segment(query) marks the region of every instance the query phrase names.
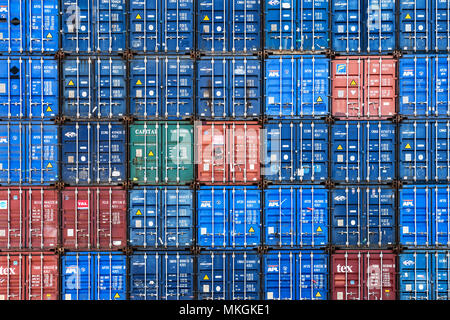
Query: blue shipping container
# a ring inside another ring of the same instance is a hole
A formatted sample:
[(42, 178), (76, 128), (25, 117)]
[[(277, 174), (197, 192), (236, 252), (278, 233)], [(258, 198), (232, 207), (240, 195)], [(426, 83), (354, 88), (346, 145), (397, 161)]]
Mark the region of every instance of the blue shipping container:
[(173, 251), (169, 252), (158, 252), (147, 251), (143, 252), (137, 252), (130, 256), (130, 300), (192, 300), (194, 296), (194, 275), (193, 256), (180, 252)]
[(130, 50), (146, 53), (149, 52), (162, 52), (173, 53), (188, 52), (194, 48), (194, 4), (193, 0), (132, 0), (130, 3)]
[(201, 58), (197, 63), (197, 114), (199, 117), (216, 119), (226, 118), (241, 119), (251, 119), (258, 118), (261, 113), (261, 83), (262, 79), (261, 68), (261, 62), (255, 57), (210, 57), (206, 58)]
[(348, 121), (344, 122), (337, 122), (332, 125), (331, 141), (332, 161), (331, 165), (332, 171), (332, 180), (342, 183), (358, 183), (362, 182), (371, 183), (384, 183), (392, 181), (396, 178), (396, 154), (395, 150), (396, 140), (396, 125), (388, 121)]
[(297, 56), (276, 56), (266, 59), (265, 66), (265, 99), (266, 101), (265, 114), (271, 118), (297, 117), (312, 116), (323, 116), (328, 114), (330, 90), (329, 85), (329, 66), (330, 60), (324, 56), (309, 56), (311, 55)]
[(263, 299), (272, 300), (327, 300), (328, 286), (328, 254), (323, 251), (291, 250), (287, 251), (272, 251), (264, 256), (264, 294)]
[(264, 173), (265, 179), (282, 183), (282, 182), (291, 183), (308, 181), (313, 182), (320, 182), (328, 179), (328, 126), (325, 122), (313, 121), (288, 121), (278, 122), (270, 121), (265, 125), (264, 140), (265, 153)]
[(314, 52), (323, 51), (329, 47), (329, 0), (282, 0), (278, 1), (270, 0), (265, 0), (265, 48), (268, 50), (277, 50), (281, 51), (285, 50), (296, 51), (310, 51)]
[(260, 300), (260, 258), (256, 253), (237, 251), (230, 252), (218, 251), (209, 251), (201, 254), (197, 256), (198, 288), (198, 300)]
[(210, 248), (224, 248), (229, 249), (255, 247), (261, 244), (260, 233), (261, 235), (261, 191), (257, 187), (249, 186), (236, 186), (208, 187), (204, 186), (197, 190), (198, 245)]
[(260, 23), (261, 19), (260, 6), (260, 0), (250, 0), (242, 1), (234, 0), (230, 1), (216, 0), (199, 0), (197, 6), (197, 46), (200, 51), (204, 51), (212, 53), (238, 52), (243, 53), (260, 51), (261, 47), (261, 40)]
[(448, 300), (450, 296), (449, 292), (450, 288), (449, 279), (450, 281), (450, 255), (449, 251), (439, 250), (413, 251), (407, 250), (399, 255), (400, 263), (400, 275), (399, 279), (400, 285), (399, 296), (400, 300)]
[(58, 141), (58, 126), (48, 122), (29, 122), (25, 123), (17, 122), (0, 122), (0, 184), (34, 184), (45, 185), (52, 184), (58, 181), (59, 148)]
[(328, 190), (321, 186), (270, 186), (265, 190), (264, 203), (264, 212), (265, 244), (270, 246), (285, 247), (316, 247), (325, 246), (328, 242)]
[(115, 252), (69, 252), (62, 256), (62, 275), (61, 294), (63, 300), (126, 300), (127, 277), (126, 255)]
[(141, 187), (129, 191), (129, 244), (132, 246), (140, 246), (147, 248), (187, 247), (192, 245), (193, 239), (194, 218), (193, 195), (193, 191), (187, 187)]
[(46, 0), (45, 2), (41, 0), (2, 0), (0, 3), (1, 10), (0, 15), (0, 52), (6, 52), (10, 53), (14, 52), (21, 53), (26, 52), (43, 54), (56, 52), (59, 48), (59, 19), (58, 0)]
[(395, 212), (396, 212), (395, 197), (395, 190), (389, 187), (375, 186), (360, 187), (353, 186), (351, 187), (338, 187), (332, 190), (331, 197), (331, 214), (332, 220), (331, 224), (332, 244), (337, 246), (354, 247), (381, 248), (395, 244), (396, 225)]
[(109, 54), (126, 51), (126, 31), (127, 27), (126, 22), (126, 0), (66, 0), (62, 2), (62, 44), (61, 48), (66, 52), (83, 53), (89, 53), (93, 52)]
[(126, 181), (126, 134), (124, 125), (112, 122), (81, 122), (79, 123), (69, 123), (62, 125), (61, 131), (62, 143), (62, 180), (68, 184), (89, 184), (118, 183)]
[(39, 119), (47, 119), (54, 118), (58, 113), (59, 82), (58, 81), (58, 61), (47, 57), (32, 57), (24, 58), (17, 56), (0, 57), (0, 104), (4, 107), (0, 112), (0, 118), (26, 118), (30, 120)]
[(194, 64), (192, 59), (185, 57), (179, 57), (147, 56), (143, 58), (139, 57), (132, 60), (130, 66), (130, 114), (135, 117), (142, 120), (153, 119), (180, 119), (192, 117), (194, 112)]
[(126, 62), (119, 58), (90, 58), (78, 58), (73, 58), (65, 59), (63, 63), (63, 74), (64, 81), (63, 88), (63, 95), (64, 99), (62, 112), (64, 116), (70, 119), (89, 118), (117, 118), (126, 114), (126, 100), (127, 94), (126, 81), (127, 77), (126, 66)]

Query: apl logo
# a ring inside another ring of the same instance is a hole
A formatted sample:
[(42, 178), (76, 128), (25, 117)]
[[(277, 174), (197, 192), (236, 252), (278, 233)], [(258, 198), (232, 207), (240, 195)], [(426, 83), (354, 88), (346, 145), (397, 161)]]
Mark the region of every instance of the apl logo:
[(403, 76), (414, 76), (414, 73), (412, 69), (407, 69), (403, 71)]
[(349, 273), (353, 272), (352, 267), (350, 266), (343, 266), (339, 264), (337, 266), (337, 272), (340, 273)]
[(337, 64), (336, 69), (336, 74), (346, 74), (346, 64)]
[(201, 208), (211, 208), (211, 202), (209, 201), (202, 201), (201, 204)]
[(0, 275), (15, 275), (16, 273), (14, 268), (8, 268), (0, 267)]
[(268, 272), (278, 272), (278, 266), (276, 265), (269, 265), (267, 269)]
[(7, 137), (0, 137), (0, 143), (7, 143), (8, 142)]
[(269, 77), (279, 77), (279, 70), (269, 70)]
[(69, 138), (73, 138), (76, 137), (76, 133), (74, 132), (68, 132), (64, 135)]
[(404, 200), (403, 203), (403, 207), (413, 207), (414, 205), (413, 200)]
[(272, 6), (279, 5), (280, 3), (280, 1), (276, 0), (271, 0), (267, 3)]
[(269, 202), (268, 206), (271, 207), (279, 207), (288, 199), (286, 199), (282, 201), (281, 202), (280, 204), (278, 200), (269, 200)]

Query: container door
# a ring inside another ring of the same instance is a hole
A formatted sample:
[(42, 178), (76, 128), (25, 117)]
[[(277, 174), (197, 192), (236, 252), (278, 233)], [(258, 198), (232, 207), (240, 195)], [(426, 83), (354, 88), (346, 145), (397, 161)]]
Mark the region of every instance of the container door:
[(372, 187), (367, 187), (362, 195), (364, 197), (365, 217), (365, 227), (363, 224), (363, 238), (362, 245), (369, 247), (378, 247), (380, 248), (392, 245), (395, 243), (396, 224), (395, 219), (395, 190), (390, 188)]
[(25, 195), (25, 191), (21, 189), (2, 188), (0, 191), (0, 247), (6, 249), (20, 248), (21, 249), (27, 246), (25, 228), (24, 224), (26, 219)]
[(431, 2), (427, 0), (417, 0), (413, 1), (407, 0), (400, 0), (399, 6), (400, 26), (399, 46), (401, 50), (406, 50), (415, 52), (418, 51), (426, 51), (431, 50), (432, 43), (431, 24)]
[(159, 118), (161, 113), (160, 106), (161, 95), (160, 88), (159, 86), (162, 82), (162, 62), (157, 56), (156, 58), (144, 57), (144, 59), (134, 59), (130, 64), (130, 113), (140, 119)]
[(200, 246), (213, 247), (225, 247), (229, 245), (229, 235), (228, 212), (227, 204), (228, 204), (228, 193), (226, 187), (204, 187), (197, 192), (198, 218), (198, 242)]
[(96, 62), (90, 58), (86, 59), (79, 59), (78, 57), (75, 59), (65, 59), (62, 65), (63, 69), (62, 74), (64, 78), (63, 91), (64, 96), (63, 109), (63, 115), (70, 118), (76, 118), (85, 117), (90, 118), (94, 116), (96, 109), (93, 108), (95, 101), (92, 64)]
[(229, 97), (227, 97), (228, 89), (227, 90), (228, 82), (227, 75), (229, 60), (224, 57), (221, 59), (212, 57), (199, 60), (197, 63), (197, 116), (214, 119), (216, 117), (220, 118), (229, 117), (228, 111)]
[(132, 0), (130, 3), (130, 25), (129, 42), (130, 49), (145, 52), (158, 52), (160, 49), (160, 40), (159, 36), (161, 32), (159, 23), (160, 17), (161, 5), (158, 0)]
[(129, 212), (130, 216), (129, 221), (129, 241), (131, 246), (143, 246), (145, 249), (147, 246), (154, 247), (158, 247), (160, 243), (159, 239), (160, 229), (161, 228), (158, 217), (159, 209), (161, 205), (160, 200), (160, 192), (159, 188), (145, 188), (141, 189), (135, 189), (130, 191), (129, 198)]
[(194, 293), (193, 286), (194, 288), (193, 271), (193, 256), (182, 254), (181, 255), (177, 252), (176, 254), (166, 254), (160, 258), (162, 258), (162, 267), (160, 287), (161, 287), (161, 298), (164, 300), (193, 300)]
[(95, 23), (95, 28), (93, 32), (95, 36), (94, 46), (97, 52), (108, 53), (110, 54), (114, 52), (123, 52), (126, 48), (126, 9), (126, 4), (125, 0), (116, 0), (114, 1), (110, 0), (106, 1), (102, 0), (93, 0), (93, 6), (91, 7), (93, 20)]
[(365, 179), (367, 183), (374, 182), (380, 183), (388, 181), (391, 181), (396, 178), (396, 173), (395, 169), (396, 163), (396, 152), (395, 148), (396, 144), (396, 128), (395, 124), (384, 122), (368, 122), (364, 125), (365, 141), (365, 162), (366, 166)]
[(0, 300), (26, 300), (27, 298), (25, 285), (26, 281), (26, 259), (24, 255), (20, 254), (16, 254), (2, 253), (0, 256), (0, 267), (4, 270), (9, 270), (0, 275)]
[(75, 125), (62, 125), (62, 141), (63, 139), (62, 148), (62, 178), (64, 182), (69, 184), (90, 183), (93, 181), (92, 168), (93, 164), (91, 155), (94, 151), (92, 150), (93, 140), (93, 129), (90, 123), (80, 126), (77, 122)]
[(228, 158), (225, 143), (225, 135), (227, 128), (226, 123), (215, 125), (214, 122), (212, 124), (202, 125), (197, 127), (197, 138), (198, 142), (197, 149), (197, 179), (198, 181), (215, 183), (220, 182), (224, 183), (228, 181), (228, 165), (227, 160)]
[(296, 227), (297, 205), (296, 207), (297, 188), (292, 187), (280, 187), (267, 189), (265, 191), (264, 203), (265, 209), (264, 211), (265, 215), (265, 244), (273, 246), (293, 246), (297, 245), (296, 233), (297, 235)]
[(431, 130), (432, 124), (427, 121), (414, 121), (400, 124), (399, 131), (400, 146), (399, 174), (401, 179), (408, 181), (427, 181), (431, 179), (432, 161), (430, 158), (432, 147), (430, 143), (431, 139)]
[(329, 48), (329, 0), (298, 0), (297, 7), (297, 30), (300, 30), (296, 40), (298, 44), (297, 47), (300, 51), (321, 51)]
[(159, 142), (161, 138), (161, 131), (158, 124), (143, 122), (145, 123), (138, 123), (130, 126), (130, 177), (132, 181), (140, 183), (159, 183), (160, 161), (160, 149)]
[(313, 182), (327, 179), (328, 175), (328, 125), (321, 123), (300, 121), (297, 132), (299, 141), (299, 145), (295, 150), (299, 159), (298, 162), (299, 166), (296, 173), (297, 177), (301, 182), (305, 181), (311, 181)]
[(432, 271), (434, 290), (433, 289), (434, 294), (433, 299), (436, 300), (448, 300), (449, 296), (450, 282), (449, 274), (450, 268), (450, 252), (442, 250), (444, 251), (438, 251), (434, 253), (434, 257), (432, 257), (432, 263), (433, 271)]
[[(408, 116), (427, 116), (432, 115), (434, 109), (431, 99), (433, 94), (432, 83), (432, 72), (433, 58), (429, 56), (417, 55), (412, 56), (405, 56), (399, 59), (399, 113)], [(439, 93), (436, 89), (436, 95), (442, 97), (442, 93)]]
[(2, 0), (0, 3), (3, 9), (2, 10), (0, 26), (0, 32), (2, 36), (0, 42), (0, 51), (9, 53), (14, 52), (19, 52), (21, 53), (26, 50), (27, 44), (25, 40), (25, 35), (27, 24), (25, 20), (27, 7), (26, 9), (25, 0)]
[(296, 40), (297, 42), (297, 33), (296, 28), (297, 4), (298, 0), (292, 0), (270, 1), (265, 1), (265, 47), (269, 50), (290, 50), (292, 51), (297, 49)]
[(297, 64), (297, 60), (292, 56), (282, 56), (278, 57), (268, 58), (265, 62), (265, 93), (266, 97), (265, 106), (266, 104), (265, 114), (271, 117), (296, 116), (298, 111), (297, 109), (298, 93), (296, 82), (298, 69)]
[(266, 254), (264, 258), (264, 276), (265, 282), (264, 295), (265, 293), (264, 299), (271, 300), (296, 300), (295, 293), (298, 284), (296, 281), (296, 253), (291, 251), (280, 251), (274, 253)]
[(332, 38), (332, 49), (338, 52), (349, 53), (360, 53), (363, 49), (363, 37), (362, 22), (364, 9), (360, 6), (362, 6), (361, 0), (337, 0), (332, 2), (332, 26), (331, 30)]
[(345, 252), (332, 255), (332, 278), (333, 276), (332, 285), (332, 300), (364, 300), (364, 285), (363, 281), (364, 271), (364, 254), (360, 252), (353, 253), (345, 251)]
[(428, 252), (409, 251), (399, 255), (400, 273), (399, 282), (400, 280), (399, 291), (399, 300), (427, 300), (431, 299), (432, 290), (431, 285), (431, 260)]
[(55, 248), (58, 244), (59, 219), (58, 218), (59, 214), (58, 205), (59, 200), (58, 191), (50, 189), (46, 189), (42, 188), (38, 189), (30, 189), (27, 190), (27, 204), (28, 220), (27, 224), (28, 234), (28, 245), (27, 243), (28, 248), (37, 249), (47, 249)]
[(229, 181), (236, 182), (243, 182), (243, 183), (260, 181), (260, 130), (259, 125), (249, 125), (246, 123), (243, 125), (233, 123), (228, 129), (227, 136), (227, 141), (230, 142), (227, 147), (229, 159)]
[(26, 255), (28, 272), (27, 273), (27, 296), (26, 300), (58, 300), (59, 296), (58, 283), (59, 279), (58, 256), (54, 254), (44, 254), (30, 254)]
[(161, 1), (162, 9), (161, 11), (162, 15), (161, 21), (163, 21), (164, 29), (162, 31), (162, 51), (169, 52), (178, 52), (176, 53), (189, 52), (194, 46), (194, 35), (193, 31), (195, 30), (194, 21), (194, 5), (193, 0), (185, 0), (183, 1), (177, 0), (175, 1)]
[(228, 23), (230, 22), (226, 6), (226, 2), (221, 0), (201, 0), (197, 3), (198, 9), (197, 15), (198, 21), (198, 49), (202, 51), (223, 52), (229, 50), (227, 42), (228, 38), (232, 35), (227, 34), (229, 33)]
[(161, 147), (162, 168), (161, 176), (162, 182), (169, 183), (186, 184), (193, 180), (194, 173), (193, 148), (194, 143), (193, 126), (189, 124), (177, 122), (175, 125), (167, 122), (161, 126), (163, 144)]
[(365, 279), (365, 289), (364, 300), (396, 300), (396, 260), (395, 255), (382, 252), (367, 251), (364, 257), (365, 261), (365, 275), (363, 275)]
[(226, 17), (227, 21), (231, 20), (232, 24), (227, 34), (229, 41), (227, 51), (238, 52), (247, 52), (252, 51), (254, 52), (260, 49), (260, 28), (261, 14), (260, 1), (252, 0), (247, 0), (243, 1), (229, 1), (227, 11), (231, 17)]
[(228, 275), (229, 276), (230, 290), (228, 299), (237, 300), (259, 300), (260, 284), (260, 260), (258, 255), (245, 252), (242, 253), (234, 252), (228, 255), (230, 272)]
[(2, 170), (0, 172), (0, 182), (4, 184), (9, 184), (13, 183), (15, 184), (25, 182), (25, 178), (26, 168), (24, 167), (25, 151), (25, 127), (18, 123), (9, 123), (0, 125), (0, 132), (4, 143), (0, 144), (0, 166)]
[(367, 22), (366, 26), (367, 30), (367, 52), (371, 53), (375, 52), (380, 53), (388, 51), (392, 51), (396, 49), (396, 37), (395, 33), (396, 29), (395, 23), (396, 17), (396, 9), (395, 2), (388, 0), (367, 0)]
[(62, 46), (65, 52), (72, 52), (81, 53), (90, 52), (94, 51), (93, 42), (94, 44), (94, 33), (95, 29), (94, 22), (92, 18), (92, 11), (91, 0), (67, 0), (62, 3), (62, 10), (63, 14), (62, 19)]
[(98, 253), (93, 257), (95, 260), (95, 272), (94, 278), (95, 288), (94, 292), (95, 300), (125, 300), (126, 298), (126, 256), (121, 254), (102, 253)]
[(209, 299), (220, 300), (230, 299), (228, 290), (227, 289), (227, 275), (229, 274), (229, 270), (227, 270), (227, 261), (225, 252), (220, 252), (216, 251), (198, 256), (197, 261), (198, 265), (197, 269), (198, 275), (198, 299), (203, 300)]
[(313, 187), (309, 188), (305, 187), (299, 187), (298, 191), (297, 206), (298, 217), (297, 218), (297, 231), (298, 245), (301, 247), (306, 247), (325, 246), (328, 242), (328, 191), (319, 187)]
[(432, 245), (431, 221), (432, 217), (432, 212), (430, 200), (432, 190), (427, 186), (420, 186), (406, 187), (400, 190), (399, 231), (401, 244), (407, 246), (420, 247)]
[(95, 300), (93, 293), (94, 285), (92, 281), (93, 272), (95, 272), (93, 262), (96, 256), (93, 256), (89, 253), (68, 253), (62, 257), (62, 272), (61, 279), (62, 283), (61, 294), (63, 300)]
[(446, 247), (450, 247), (450, 187), (446, 186), (435, 186), (433, 191), (430, 186), (430, 190), (432, 193), (431, 199), (432, 213), (433, 214), (432, 221), (432, 227), (433, 231), (432, 236), (432, 244), (437, 247), (442, 246)]
[[(446, 55), (436, 55), (434, 62), (434, 77), (433, 81), (434, 87), (430, 92), (434, 96), (433, 107), (433, 111), (436, 117), (443, 116), (450, 117), (450, 57)], [(450, 41), (450, 38), (446, 41)], [(449, 48), (450, 50), (450, 43)]]
[(230, 244), (233, 248), (240, 247), (246, 248), (253, 246), (258, 246), (261, 242), (260, 236), (261, 214), (261, 190), (251, 187), (233, 187), (228, 190), (228, 202), (230, 218)]
[(45, 1), (37, 0), (29, 0), (28, 19), (29, 33), (27, 37), (29, 41), (28, 48), (29, 52), (56, 52), (59, 48), (59, 18), (58, 1), (56, 0)]
[(298, 69), (297, 73), (300, 78), (298, 80), (301, 86), (297, 103), (298, 107), (297, 114), (301, 116), (316, 116), (327, 115), (328, 111), (329, 83), (329, 60), (319, 56), (305, 57), (301, 56), (298, 60), (297, 65)]
[[(1, 70), (6, 71), (0, 74), (0, 102), (3, 107), (0, 111), (0, 116), (3, 118), (21, 118), (27, 115), (25, 108), (26, 101), (25, 101), (25, 94), (27, 91), (25, 87), (26, 83), (25, 79), (27, 60), (23, 60), (22, 58), (12, 57), (14, 58), (9, 57), (0, 59), (0, 66)], [(2, 44), (2, 39), (0, 39), (0, 48)], [(3, 23), (3, 19), (0, 23), (0, 28)]]
[(160, 284), (160, 279), (162, 271), (162, 267), (161, 260), (163, 257), (159, 255), (160, 254), (156, 252), (151, 254), (143, 253), (136, 253), (131, 256), (129, 264), (130, 266), (130, 300), (158, 300), (162, 299), (160, 292), (161, 285)]
[(94, 243), (97, 249), (107, 249), (111, 250), (120, 248), (124, 248), (127, 244), (127, 231), (126, 227), (127, 219), (127, 211), (126, 192), (120, 189), (106, 188), (97, 188), (93, 191), (95, 199), (94, 207), (96, 212), (93, 216), (93, 231)]
[(328, 255), (318, 251), (301, 251), (297, 257), (297, 278), (296, 295), (298, 300), (327, 300), (328, 288)]
[(193, 192), (191, 189), (180, 187), (164, 187), (161, 191), (162, 202), (161, 211), (159, 215), (161, 219), (161, 234), (160, 241), (164, 247), (188, 247), (192, 245), (193, 239), (194, 214), (193, 201)]
[(450, 12), (450, 4), (446, 1), (431, 1), (433, 9), (429, 8), (428, 9), (431, 14), (432, 26), (431, 31), (435, 34), (431, 37), (432, 41), (431, 49), (437, 51), (444, 52), (448, 52), (450, 49)]
[(366, 114), (363, 109), (364, 99), (363, 93), (364, 69), (365, 60), (359, 57), (357, 58), (350, 58), (334, 60), (332, 62), (332, 115), (341, 118), (358, 118), (362, 117)]
[(432, 170), (431, 178), (437, 182), (450, 182), (450, 121), (437, 121), (433, 123), (430, 123), (432, 132), (431, 135), (434, 136), (434, 143), (432, 143), (431, 153), (433, 156), (434, 165), (431, 166), (431, 172)]

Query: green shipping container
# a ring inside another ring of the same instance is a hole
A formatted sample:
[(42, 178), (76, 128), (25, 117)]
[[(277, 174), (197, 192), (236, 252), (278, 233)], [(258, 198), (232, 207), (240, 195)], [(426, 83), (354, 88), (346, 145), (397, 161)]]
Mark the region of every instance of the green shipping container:
[(193, 125), (188, 122), (162, 121), (139, 121), (130, 126), (130, 178), (132, 182), (139, 184), (185, 184), (193, 181), (194, 175), (194, 163), (193, 148), (194, 142)]

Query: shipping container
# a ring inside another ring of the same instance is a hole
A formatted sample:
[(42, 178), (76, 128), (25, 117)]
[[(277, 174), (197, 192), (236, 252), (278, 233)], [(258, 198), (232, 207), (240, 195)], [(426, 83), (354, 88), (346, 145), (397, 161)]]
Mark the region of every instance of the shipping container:
[(408, 250), (399, 255), (399, 265), (400, 269), (399, 284), (399, 300), (449, 300), (449, 285), (450, 255), (449, 251), (438, 250), (414, 251)]
[(235, 0), (230, 1), (216, 0), (199, 0), (197, 4), (197, 48), (201, 51), (211, 53), (251, 53), (261, 50), (261, 34), (260, 30), (261, 26), (261, 7), (260, 0), (247, 0), (243, 1)]
[(322, 52), (330, 48), (329, 33), (329, 0), (285, 0), (279, 1), (265, 0), (265, 50), (278, 51)]
[(217, 121), (213, 122), (205, 122), (196, 124), (196, 151), (195, 151), (197, 170), (197, 181), (204, 184), (231, 183), (247, 184), (248, 183), (257, 183), (261, 180), (260, 171), (260, 134), (261, 126), (255, 122), (226, 122)]
[(350, 119), (354, 118), (363, 119), (381, 119), (392, 118), (396, 113), (396, 101), (397, 79), (396, 75), (397, 59), (387, 56), (360, 56), (348, 57), (338, 57), (331, 61), (331, 81), (332, 91), (331, 95), (332, 111), (332, 115), (340, 119)]
[(126, 32), (127, 28), (126, 17), (127, 0), (64, 0), (62, 3), (62, 27), (61, 31), (62, 35), (62, 51), (70, 53), (92, 53), (92, 52), (108, 54), (126, 51)]
[(168, 252), (146, 251), (144, 252), (136, 252), (130, 256), (130, 291), (129, 296), (130, 300), (193, 300), (194, 296), (194, 260), (193, 256), (182, 252), (172, 251)]
[(230, 252), (220, 251), (207, 251), (197, 256), (197, 270), (198, 300), (260, 300), (260, 256), (255, 253), (247, 251), (234, 251)]
[(32, 184), (47, 185), (56, 183), (58, 180), (59, 148), (58, 141), (58, 126), (48, 122), (25, 122), (5, 121), (0, 124), (0, 185)]
[(389, 187), (375, 186), (368, 186), (364, 187), (356, 186), (346, 187), (338, 187), (331, 191), (331, 240), (332, 244), (338, 247), (355, 248), (384, 248), (392, 246), (396, 243), (396, 213), (395, 190)]
[(126, 300), (127, 277), (126, 255), (115, 252), (68, 252), (61, 257), (62, 262), (61, 281), (61, 300)]
[(328, 254), (320, 250), (311, 251), (305, 250), (285, 250), (283, 251), (270, 251), (270, 253), (265, 254), (263, 259), (264, 263), (264, 294), (263, 299), (272, 300), (327, 300), (328, 292)]
[(194, 214), (193, 190), (188, 187), (180, 187), (139, 187), (129, 191), (129, 245), (140, 248), (185, 248), (189, 247), (193, 244), (194, 236), (194, 227), (195, 223)]
[(447, 185), (415, 185), (413, 186), (404, 186), (399, 192), (400, 199), (399, 216), (399, 225), (400, 243), (406, 247), (417, 248), (425, 247), (446, 248), (450, 248), (450, 230), (449, 226), (450, 220), (450, 187)]
[(19, 118), (32, 120), (37, 119), (50, 119), (55, 117), (58, 113), (59, 108), (58, 103), (59, 94), (58, 90), (58, 61), (49, 57), (36, 57), (8, 56), (0, 58), (0, 103), (3, 107), (0, 113), (0, 117), (4, 119), (12, 119)]
[(2, 187), (0, 190), (0, 248), (2, 251), (7, 250), (47, 250), (56, 248), (58, 244), (59, 222), (59, 215), (58, 206), (59, 202), (58, 193), (56, 189), (45, 187)]
[(331, 144), (332, 158), (331, 162), (332, 174), (331, 172), (332, 180), (341, 183), (389, 183), (396, 179), (396, 124), (386, 121), (347, 121), (343, 122), (339, 121), (332, 125), (331, 130)]
[(254, 119), (260, 117), (262, 107), (261, 90), (262, 83), (261, 62), (255, 57), (229, 57), (202, 57), (197, 63), (197, 116), (201, 118), (214, 119)]
[(301, 56), (297, 55), (294, 56), (271, 56), (265, 60), (265, 115), (270, 118), (299, 117), (307, 117), (326, 116), (329, 111), (329, 98), (330, 94), (329, 81), (329, 67), (330, 59), (319, 55), (312, 56), (308, 55)]
[(400, 177), (403, 181), (412, 183), (423, 182), (449, 183), (450, 179), (450, 121), (446, 120), (440, 121), (417, 120), (419, 121), (405, 121), (400, 124), (399, 129), (399, 140), (400, 156), (399, 163)]
[(62, 68), (63, 84), (63, 106), (62, 115), (66, 118), (72, 119), (119, 118), (125, 115), (127, 111), (126, 109), (127, 93), (126, 82), (127, 78), (126, 63), (123, 59), (114, 57), (81, 57), (64, 59)]
[(328, 243), (328, 190), (321, 186), (309, 186), (270, 186), (264, 190), (264, 224), (265, 244), (271, 247), (293, 248), (294, 247), (325, 247)]
[(6, 52), (10, 54), (14, 52), (21, 53), (37, 53), (41, 54), (54, 53), (59, 50), (59, 17), (58, 0), (49, 0), (45, 1), (39, 0), (5, 0), (1, 2), (2, 9), (0, 15), (0, 52)]
[(129, 126), (130, 134), (130, 148), (129, 152), (130, 158), (130, 173), (129, 177), (132, 182), (138, 184), (187, 184), (193, 181), (194, 175), (194, 161), (193, 152), (194, 138), (193, 125), (188, 122), (147, 122), (139, 121)]
[(169, 1), (157, 0), (133, 0), (130, 2), (129, 15), (130, 19), (129, 34), (129, 46), (132, 51), (147, 53), (155, 52), (178, 53), (184, 53), (188, 52), (194, 48), (194, 0), (173, 0)]
[(4, 252), (0, 253), (0, 269), (3, 271), (0, 275), (0, 300), (58, 300), (59, 296), (58, 284), (59, 282), (59, 260), (56, 254), (48, 252), (27, 252)]
[(130, 62), (130, 115), (135, 118), (145, 120), (154, 119), (173, 119), (192, 118), (194, 114), (194, 61), (188, 57), (179, 56), (175, 57), (165, 56), (137, 56)]
[(386, 250), (382, 251), (373, 250), (363, 251), (353, 250), (349, 251), (338, 250), (336, 253), (331, 255), (331, 290), (332, 300), (395, 300), (397, 295), (396, 255), (391, 251)]
[(73, 250), (114, 250), (126, 247), (127, 243), (127, 192), (119, 187), (99, 187), (95, 188), (85, 187), (68, 187), (61, 191), (62, 246), (66, 249)]
[(197, 244), (203, 247), (228, 249), (257, 247), (261, 244), (261, 190), (253, 186), (201, 186), (197, 191), (197, 227), (198, 233)]
[(331, 11), (331, 29), (332, 49), (337, 52), (348, 54), (375, 53), (373, 54), (392, 53), (396, 48), (396, 8), (395, 1), (387, 0), (333, 0)]
[(264, 169), (263, 173), (265, 180), (272, 181), (278, 183), (317, 182), (322, 182), (328, 178), (328, 125), (323, 121), (311, 121), (270, 121), (265, 125), (263, 134), (264, 164)]
[(66, 123), (61, 126), (62, 150), (62, 170), (61, 174), (63, 182), (70, 185), (73, 184), (81, 185), (86, 184), (100, 184), (104, 183), (113, 184), (122, 183), (126, 181), (126, 134), (124, 125), (118, 122), (78, 122), (76, 123)]

